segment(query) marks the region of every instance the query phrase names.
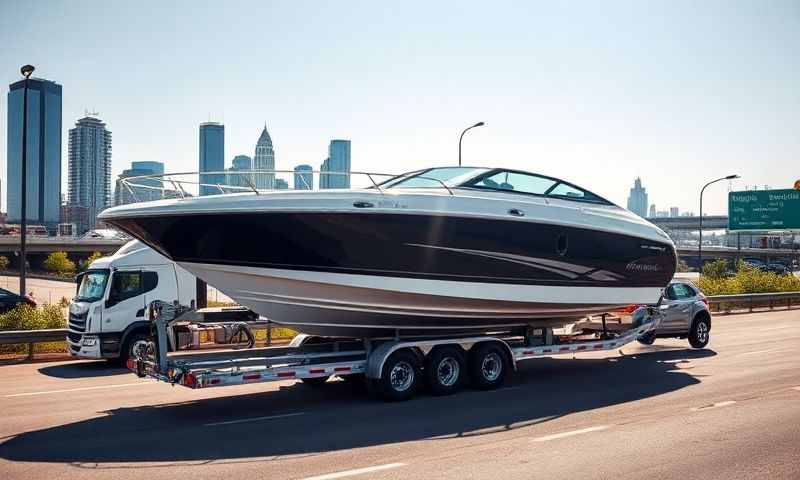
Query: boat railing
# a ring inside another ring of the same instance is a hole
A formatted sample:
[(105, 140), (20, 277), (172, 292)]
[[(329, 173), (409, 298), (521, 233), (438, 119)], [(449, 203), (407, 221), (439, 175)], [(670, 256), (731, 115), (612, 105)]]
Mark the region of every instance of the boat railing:
[[(134, 176), (119, 179), (121, 192), (117, 194), (123, 197), (116, 200), (121, 203), (133, 203), (168, 198), (183, 199), (198, 196), (238, 193), (253, 193), (257, 195), (273, 191), (290, 190), (314, 190), (315, 184), (319, 190), (359, 188), (374, 189), (383, 194), (389, 180), (397, 178), (402, 175), (371, 172), (339, 172), (312, 170), (227, 170), (225, 171), (193, 172), (183, 172)], [(454, 191), (442, 180), (430, 177), (415, 175), (415, 178), (425, 179), (440, 185), (452, 196)]]

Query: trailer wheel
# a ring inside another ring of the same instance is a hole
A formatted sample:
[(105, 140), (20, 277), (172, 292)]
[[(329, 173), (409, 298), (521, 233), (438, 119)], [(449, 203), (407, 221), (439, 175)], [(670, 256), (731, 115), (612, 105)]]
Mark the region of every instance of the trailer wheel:
[(471, 384), (474, 388), (485, 390), (496, 388), (503, 383), (506, 373), (507, 367), (506, 354), (500, 346), (493, 342), (487, 342), (476, 345), (472, 348), (469, 353), (468, 373), (469, 373)]
[(329, 376), (324, 376), (320, 377), (301, 378), (301, 382), (306, 385), (312, 386), (313, 387), (317, 387), (321, 386), (325, 384), (329, 378)]
[(704, 348), (708, 343), (710, 339), (710, 323), (708, 318), (701, 314), (694, 318), (688, 337), (689, 342), (692, 347), (697, 349)]
[(654, 332), (649, 332), (637, 338), (638, 342), (644, 345), (653, 345), (656, 339), (656, 336)]
[(410, 351), (404, 349), (396, 352), (389, 356), (383, 366), (380, 379), (376, 380), (377, 391), (385, 400), (394, 401), (401, 401), (410, 399), (416, 392), (421, 374), (420, 362), (417, 356)]
[(465, 375), (466, 365), (463, 352), (460, 348), (452, 346), (446, 346), (434, 349), (428, 356), (426, 363), (425, 374), (428, 384), (434, 394), (439, 395), (446, 395), (451, 394), (459, 390), (463, 384), (463, 379)]

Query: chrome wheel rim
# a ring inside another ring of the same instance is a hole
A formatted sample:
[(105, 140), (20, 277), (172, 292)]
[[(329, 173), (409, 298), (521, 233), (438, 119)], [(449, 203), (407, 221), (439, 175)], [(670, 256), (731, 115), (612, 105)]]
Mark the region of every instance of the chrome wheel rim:
[(697, 324), (697, 336), (698, 340), (702, 343), (706, 342), (708, 338), (708, 328), (704, 321)]
[(414, 369), (408, 362), (402, 361), (394, 365), (390, 373), (389, 380), (394, 391), (401, 392), (408, 390), (411, 386), (414, 380)]
[(460, 372), (460, 366), (457, 360), (452, 357), (446, 357), (438, 364), (437, 371), (437, 379), (440, 384), (447, 387), (453, 386), (458, 380)]
[(492, 352), (485, 356), (482, 362), (481, 371), (484, 378), (488, 381), (492, 382), (498, 379), (502, 371), (502, 360), (496, 352)]

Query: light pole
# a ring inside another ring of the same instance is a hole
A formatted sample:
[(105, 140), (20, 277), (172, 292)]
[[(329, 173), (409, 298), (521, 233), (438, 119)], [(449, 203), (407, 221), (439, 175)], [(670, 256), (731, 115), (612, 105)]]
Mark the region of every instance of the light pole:
[(717, 182), (724, 180), (731, 180), (736, 179), (741, 177), (735, 174), (734, 175), (730, 175), (713, 180), (705, 184), (702, 188), (700, 194), (700, 206), (699, 229), (698, 256), (698, 271), (702, 272), (702, 239), (703, 217), (703, 194), (705, 189), (710, 185)]
[(463, 130), (460, 136), (459, 140), (458, 161), (458, 165), (461, 166), (462, 161), (461, 157), (462, 145), (462, 141), (465, 133), (469, 130), (478, 127), (483, 126), (486, 124), (483, 122), (479, 122)]
[(25, 77), (24, 81), (23, 98), (23, 116), (22, 137), (21, 160), (21, 198), (20, 249), (20, 265), (19, 294), (22, 296), (26, 295), (26, 245), (27, 223), (27, 213), (26, 208), (27, 196), (27, 116), (28, 82), (29, 78), (35, 69), (33, 65), (24, 65), (20, 70), (21, 74)]

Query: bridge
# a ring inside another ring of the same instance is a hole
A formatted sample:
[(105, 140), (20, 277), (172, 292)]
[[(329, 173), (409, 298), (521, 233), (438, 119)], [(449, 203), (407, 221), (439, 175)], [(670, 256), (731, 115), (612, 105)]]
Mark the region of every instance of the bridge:
[[(699, 230), (700, 226), (700, 216), (688, 216), (686, 217), (667, 217), (647, 218), (648, 221), (665, 230)], [(713, 216), (703, 216), (703, 230), (712, 230), (727, 229), (728, 225), (728, 216), (724, 215), (717, 215)]]
[[(58, 251), (64, 251), (68, 253), (86, 254), (90, 254), (94, 252), (99, 252), (106, 255), (114, 252), (128, 241), (124, 239), (90, 238), (48, 237), (28, 237), (26, 243), (26, 252), (33, 254), (47, 254)], [(13, 255), (19, 252), (20, 246), (20, 236), (0, 236), (0, 253), (9, 254)]]
[[(759, 259), (767, 263), (780, 259), (793, 259), (800, 260), (800, 250), (765, 248), (743, 248), (712, 246), (703, 246), (702, 255), (704, 263), (711, 260), (722, 258), (731, 260), (748, 258)], [(690, 266), (696, 267), (698, 258), (698, 249), (696, 245), (691, 247), (678, 247), (677, 251), (679, 258), (683, 260)]]

